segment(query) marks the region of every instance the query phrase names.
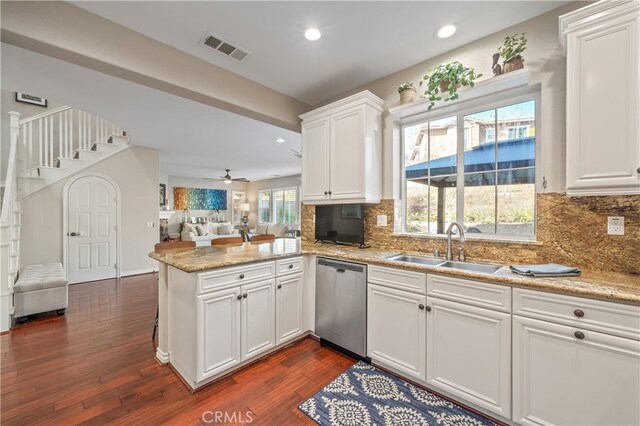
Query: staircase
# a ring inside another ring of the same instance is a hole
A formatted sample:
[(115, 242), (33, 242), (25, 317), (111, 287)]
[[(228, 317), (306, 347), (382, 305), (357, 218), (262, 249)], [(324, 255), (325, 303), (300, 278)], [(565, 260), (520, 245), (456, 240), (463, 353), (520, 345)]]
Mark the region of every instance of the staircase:
[(13, 312), (13, 287), (20, 269), (20, 251), (21, 199), (35, 192), (82, 170), (129, 147), (129, 137), (117, 126), (89, 113), (64, 106), (21, 120), (19, 113), (10, 112), (10, 150), (8, 159), (6, 179), (0, 184), (2, 191), (2, 201), (0, 215), (0, 332), (8, 330), (11, 325), (11, 316)]

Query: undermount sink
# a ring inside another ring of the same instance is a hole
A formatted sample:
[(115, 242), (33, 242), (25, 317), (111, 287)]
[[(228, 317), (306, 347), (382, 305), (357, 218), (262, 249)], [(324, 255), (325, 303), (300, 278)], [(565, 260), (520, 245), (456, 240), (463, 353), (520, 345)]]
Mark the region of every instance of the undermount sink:
[(442, 259), (410, 255), (400, 254), (396, 255), (386, 258), (389, 260), (412, 263), (420, 264), (429, 265), (435, 266), (440, 264), (444, 261)]
[(437, 258), (403, 254), (398, 254), (386, 258), (389, 260), (418, 264), (435, 266), (449, 268), (465, 270), (478, 272), (492, 274), (501, 268), (501, 266), (488, 264), (456, 261), (447, 261)]
[(466, 270), (485, 273), (492, 274), (501, 268), (501, 266), (487, 264), (471, 263), (467, 262), (451, 261), (447, 261), (438, 265), (438, 266), (457, 269)]

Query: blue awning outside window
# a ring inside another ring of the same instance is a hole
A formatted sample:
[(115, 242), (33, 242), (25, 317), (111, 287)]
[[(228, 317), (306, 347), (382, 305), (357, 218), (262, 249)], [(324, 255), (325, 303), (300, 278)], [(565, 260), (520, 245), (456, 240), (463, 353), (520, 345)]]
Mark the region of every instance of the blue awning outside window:
[[(529, 137), (500, 141), (497, 145), (497, 151), (498, 185), (513, 184), (534, 183), (535, 147), (535, 137)], [(484, 143), (464, 153), (464, 173), (481, 173), (465, 176), (465, 186), (495, 185), (496, 155), (496, 143)], [(438, 186), (455, 186), (455, 177), (456, 169), (457, 155), (451, 155), (434, 160), (416, 164), (406, 167), (406, 179), (419, 183), (428, 184), (428, 172), (431, 167), (431, 184)], [(521, 169), (519, 170), (506, 170), (508, 169)]]

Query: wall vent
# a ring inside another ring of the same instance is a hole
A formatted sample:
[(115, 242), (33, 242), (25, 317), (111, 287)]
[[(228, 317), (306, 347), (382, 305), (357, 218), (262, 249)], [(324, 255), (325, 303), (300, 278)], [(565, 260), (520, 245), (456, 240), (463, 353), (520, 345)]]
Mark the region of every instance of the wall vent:
[(201, 39), (200, 43), (206, 46), (215, 50), (219, 53), (225, 56), (233, 59), (238, 61), (242, 61), (250, 54), (247, 50), (240, 48), (218, 36), (214, 35), (210, 33), (206, 33), (204, 37)]

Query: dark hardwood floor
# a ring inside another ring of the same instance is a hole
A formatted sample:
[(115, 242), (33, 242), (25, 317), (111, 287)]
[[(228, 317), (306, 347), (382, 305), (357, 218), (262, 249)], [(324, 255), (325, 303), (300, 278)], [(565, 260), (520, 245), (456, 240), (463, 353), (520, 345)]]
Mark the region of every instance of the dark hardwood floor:
[(195, 393), (191, 394), (170, 368), (157, 364), (154, 358), (155, 349), (151, 336), (157, 301), (157, 274), (73, 285), (69, 289), (69, 307), (65, 316), (43, 314), (1, 336), (0, 421), (3, 425), (47, 424), (52, 425), (91, 424), (214, 424), (216, 412), (227, 412), (227, 422), (253, 420), (251, 424), (315, 424), (295, 408), (348, 368), (354, 360), (329, 348), (321, 347), (314, 339), (306, 338)]

